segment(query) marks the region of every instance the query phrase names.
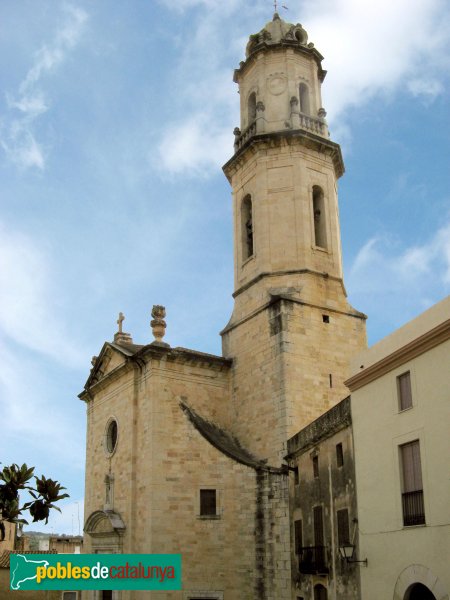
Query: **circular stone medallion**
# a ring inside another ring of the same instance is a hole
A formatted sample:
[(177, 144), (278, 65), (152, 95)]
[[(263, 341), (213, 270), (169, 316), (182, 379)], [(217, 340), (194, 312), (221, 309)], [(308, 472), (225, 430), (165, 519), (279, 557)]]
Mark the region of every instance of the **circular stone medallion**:
[(267, 86), (270, 93), (274, 95), (279, 95), (283, 93), (286, 89), (287, 85), (287, 77), (282, 74), (274, 74), (269, 77), (267, 81)]

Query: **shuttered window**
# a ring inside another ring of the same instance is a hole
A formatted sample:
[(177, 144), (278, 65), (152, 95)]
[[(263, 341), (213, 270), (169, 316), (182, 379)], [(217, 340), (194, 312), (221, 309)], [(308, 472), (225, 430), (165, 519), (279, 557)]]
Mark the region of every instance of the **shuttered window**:
[(323, 511), (322, 506), (317, 506), (313, 508), (314, 531), (314, 536), (315, 546), (324, 546), (323, 518)]
[(399, 408), (400, 412), (401, 411), (406, 409), (412, 407), (412, 401), (411, 384), (410, 373), (409, 371), (397, 377)]
[(421, 470), (420, 448), (419, 439), (407, 444), (400, 446), (400, 454), (402, 473), (402, 498), (403, 520), (405, 526), (425, 524), (422, 475)]
[(294, 534), (295, 554), (298, 554), (297, 555), (301, 554), (301, 549), (303, 546), (302, 520), (296, 520), (294, 523)]
[(350, 543), (349, 518), (348, 509), (344, 509), (337, 511), (338, 538), (338, 545), (342, 546)]

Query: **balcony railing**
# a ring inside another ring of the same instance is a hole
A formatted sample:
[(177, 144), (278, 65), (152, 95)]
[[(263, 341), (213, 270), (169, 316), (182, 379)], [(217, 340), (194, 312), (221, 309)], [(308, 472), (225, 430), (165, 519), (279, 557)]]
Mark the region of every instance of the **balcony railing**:
[(323, 120), (318, 118), (313, 117), (300, 113), (300, 128), (311, 131), (320, 135), (325, 135), (325, 125)]
[(255, 121), (241, 133), (237, 128), (235, 131), (235, 138), (234, 147), (236, 151), (243, 147), (246, 142), (252, 137), (256, 134), (256, 121)]
[[(327, 129), (324, 119), (310, 116), (301, 113), (296, 115), (297, 122), (285, 123), (292, 129), (300, 129), (312, 132), (321, 136), (327, 137)], [(235, 153), (245, 145), (248, 140), (258, 133), (256, 132), (263, 133), (264, 129), (264, 124), (259, 124), (263, 129), (258, 130), (256, 121), (253, 121), (242, 133), (239, 128), (235, 128), (234, 133), (235, 137), (234, 144)]]
[(326, 553), (326, 546), (310, 546), (300, 548), (299, 563), (299, 572), (305, 574), (326, 574), (330, 571), (327, 566)]
[(423, 493), (422, 489), (417, 491), (402, 493), (403, 518), (404, 526), (418, 525), (425, 524), (424, 502), (423, 497)]

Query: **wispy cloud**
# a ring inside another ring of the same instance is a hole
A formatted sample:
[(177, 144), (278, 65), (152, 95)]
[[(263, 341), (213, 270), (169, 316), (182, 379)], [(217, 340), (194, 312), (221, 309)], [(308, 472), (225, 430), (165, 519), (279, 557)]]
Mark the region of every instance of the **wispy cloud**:
[[(379, 321), (382, 317), (388, 330), (392, 330), (414, 316), (418, 310), (427, 308), (450, 292), (450, 222), (446, 223), (425, 243), (407, 247), (401, 246), (398, 241), (387, 236), (379, 236), (368, 241), (359, 251), (350, 270), (347, 279), (348, 288), (355, 306), (368, 314), (379, 315)], [(379, 311), (379, 306), (384, 306), (384, 311)]]
[(351, 125), (350, 108), (363, 105), (375, 97), (381, 98), (400, 90), (407, 90), (415, 96), (426, 93), (429, 99), (445, 91), (442, 82), (443, 67), (450, 62), (450, 13), (448, 4), (442, 0), (431, 0), (427, 2), (410, 2), (406, 0), (384, 0), (374, 3), (369, 0), (342, 0), (338, 1), (322, 0), (307, 3), (302, 17), (311, 39), (325, 56), (325, 63), (328, 73), (324, 88), (324, 103), (334, 130), (338, 127)]
[(43, 144), (37, 141), (34, 129), (36, 121), (43, 114), (48, 111), (50, 104), (44, 92), (39, 86), (43, 78), (56, 70), (64, 60), (67, 54), (77, 43), (82, 33), (84, 24), (87, 19), (87, 13), (80, 8), (64, 3), (63, 8), (65, 15), (64, 22), (56, 33), (52, 42), (41, 47), (35, 56), (34, 63), (20, 85), (16, 95), (6, 94), (8, 113), (5, 117), (0, 133), (0, 144), (8, 159), (20, 167), (27, 168), (34, 167), (40, 170), (45, 168), (45, 149)]
[(12, 231), (0, 222), (0, 288), (2, 292), (0, 296), (0, 331), (10, 339), (27, 348), (50, 357), (65, 364), (67, 363), (77, 366), (82, 364), (83, 356), (73, 343), (67, 345), (68, 333), (64, 322), (57, 314), (61, 294), (55, 282), (55, 277), (52, 271), (52, 261), (46, 251), (28, 236), (18, 231)]
[(413, 96), (420, 97), (424, 98), (427, 102), (431, 102), (438, 96), (443, 93), (445, 88), (441, 82), (436, 80), (424, 78), (422, 79), (413, 79), (408, 82), (408, 89), (412, 94)]
[[(324, 101), (335, 137), (351, 138), (351, 107), (360, 106), (376, 97), (394, 93), (401, 88), (431, 103), (445, 88), (442, 80), (443, 66), (450, 64), (450, 13), (448, 4), (442, 0), (412, 3), (408, 0), (381, 0), (375, 4), (369, 0), (322, 0), (302, 3), (301, 11), (294, 8), (282, 16), (287, 20), (302, 22), (320, 51), (325, 55), (325, 67), (329, 72), (324, 88)], [(183, 119), (176, 119), (164, 130), (159, 150), (160, 166), (174, 173), (209, 175), (232, 153), (232, 128), (238, 124), (238, 103), (230, 79), (230, 57), (242, 58), (246, 39), (258, 23), (262, 26), (269, 16), (266, 3), (249, 6), (235, 1), (224, 4), (218, 0), (184, 0), (174, 3), (164, 0), (164, 4), (171, 10), (184, 14), (191, 10), (190, 34), (184, 38), (178, 76), (179, 102), (183, 109)], [(227, 89), (220, 88), (221, 94), (216, 93), (218, 72), (227, 78)], [(198, 91), (203, 91), (201, 113), (198, 108)], [(223, 26), (224, 19), (234, 23), (234, 28)], [(203, 6), (205, 10), (192, 11)]]

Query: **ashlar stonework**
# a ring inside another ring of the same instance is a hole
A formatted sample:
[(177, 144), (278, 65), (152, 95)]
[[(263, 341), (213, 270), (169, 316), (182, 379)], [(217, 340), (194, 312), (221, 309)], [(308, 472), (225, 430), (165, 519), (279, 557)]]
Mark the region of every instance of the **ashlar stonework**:
[[(288, 600), (295, 597), (295, 576), (291, 568), (291, 518), (289, 510), (289, 466), (286, 460), (288, 439), (348, 395), (349, 357), (366, 346), (365, 316), (348, 305), (343, 280), (337, 186), (344, 169), (340, 147), (330, 140), (321, 98), (321, 86), (325, 76), (321, 58), (302, 26), (286, 23), (277, 14), (258, 34), (252, 35), (234, 79), (239, 86), (241, 109), (240, 127), (234, 129), (234, 154), (223, 168), (233, 192), (235, 302), (232, 316), (222, 332), (223, 357), (168, 345), (163, 339), (170, 317), (161, 306), (154, 306), (151, 325), (156, 339), (149, 344), (134, 344), (131, 335), (123, 332), (124, 315), (120, 315), (114, 341), (105, 343), (98, 357), (94, 357), (91, 373), (80, 396), (87, 406), (87, 440), (85, 552), (183, 553), (183, 590), (179, 592), (114, 592), (114, 600), (163, 599)], [(102, 593), (85, 593), (82, 598), (102, 600)]]

